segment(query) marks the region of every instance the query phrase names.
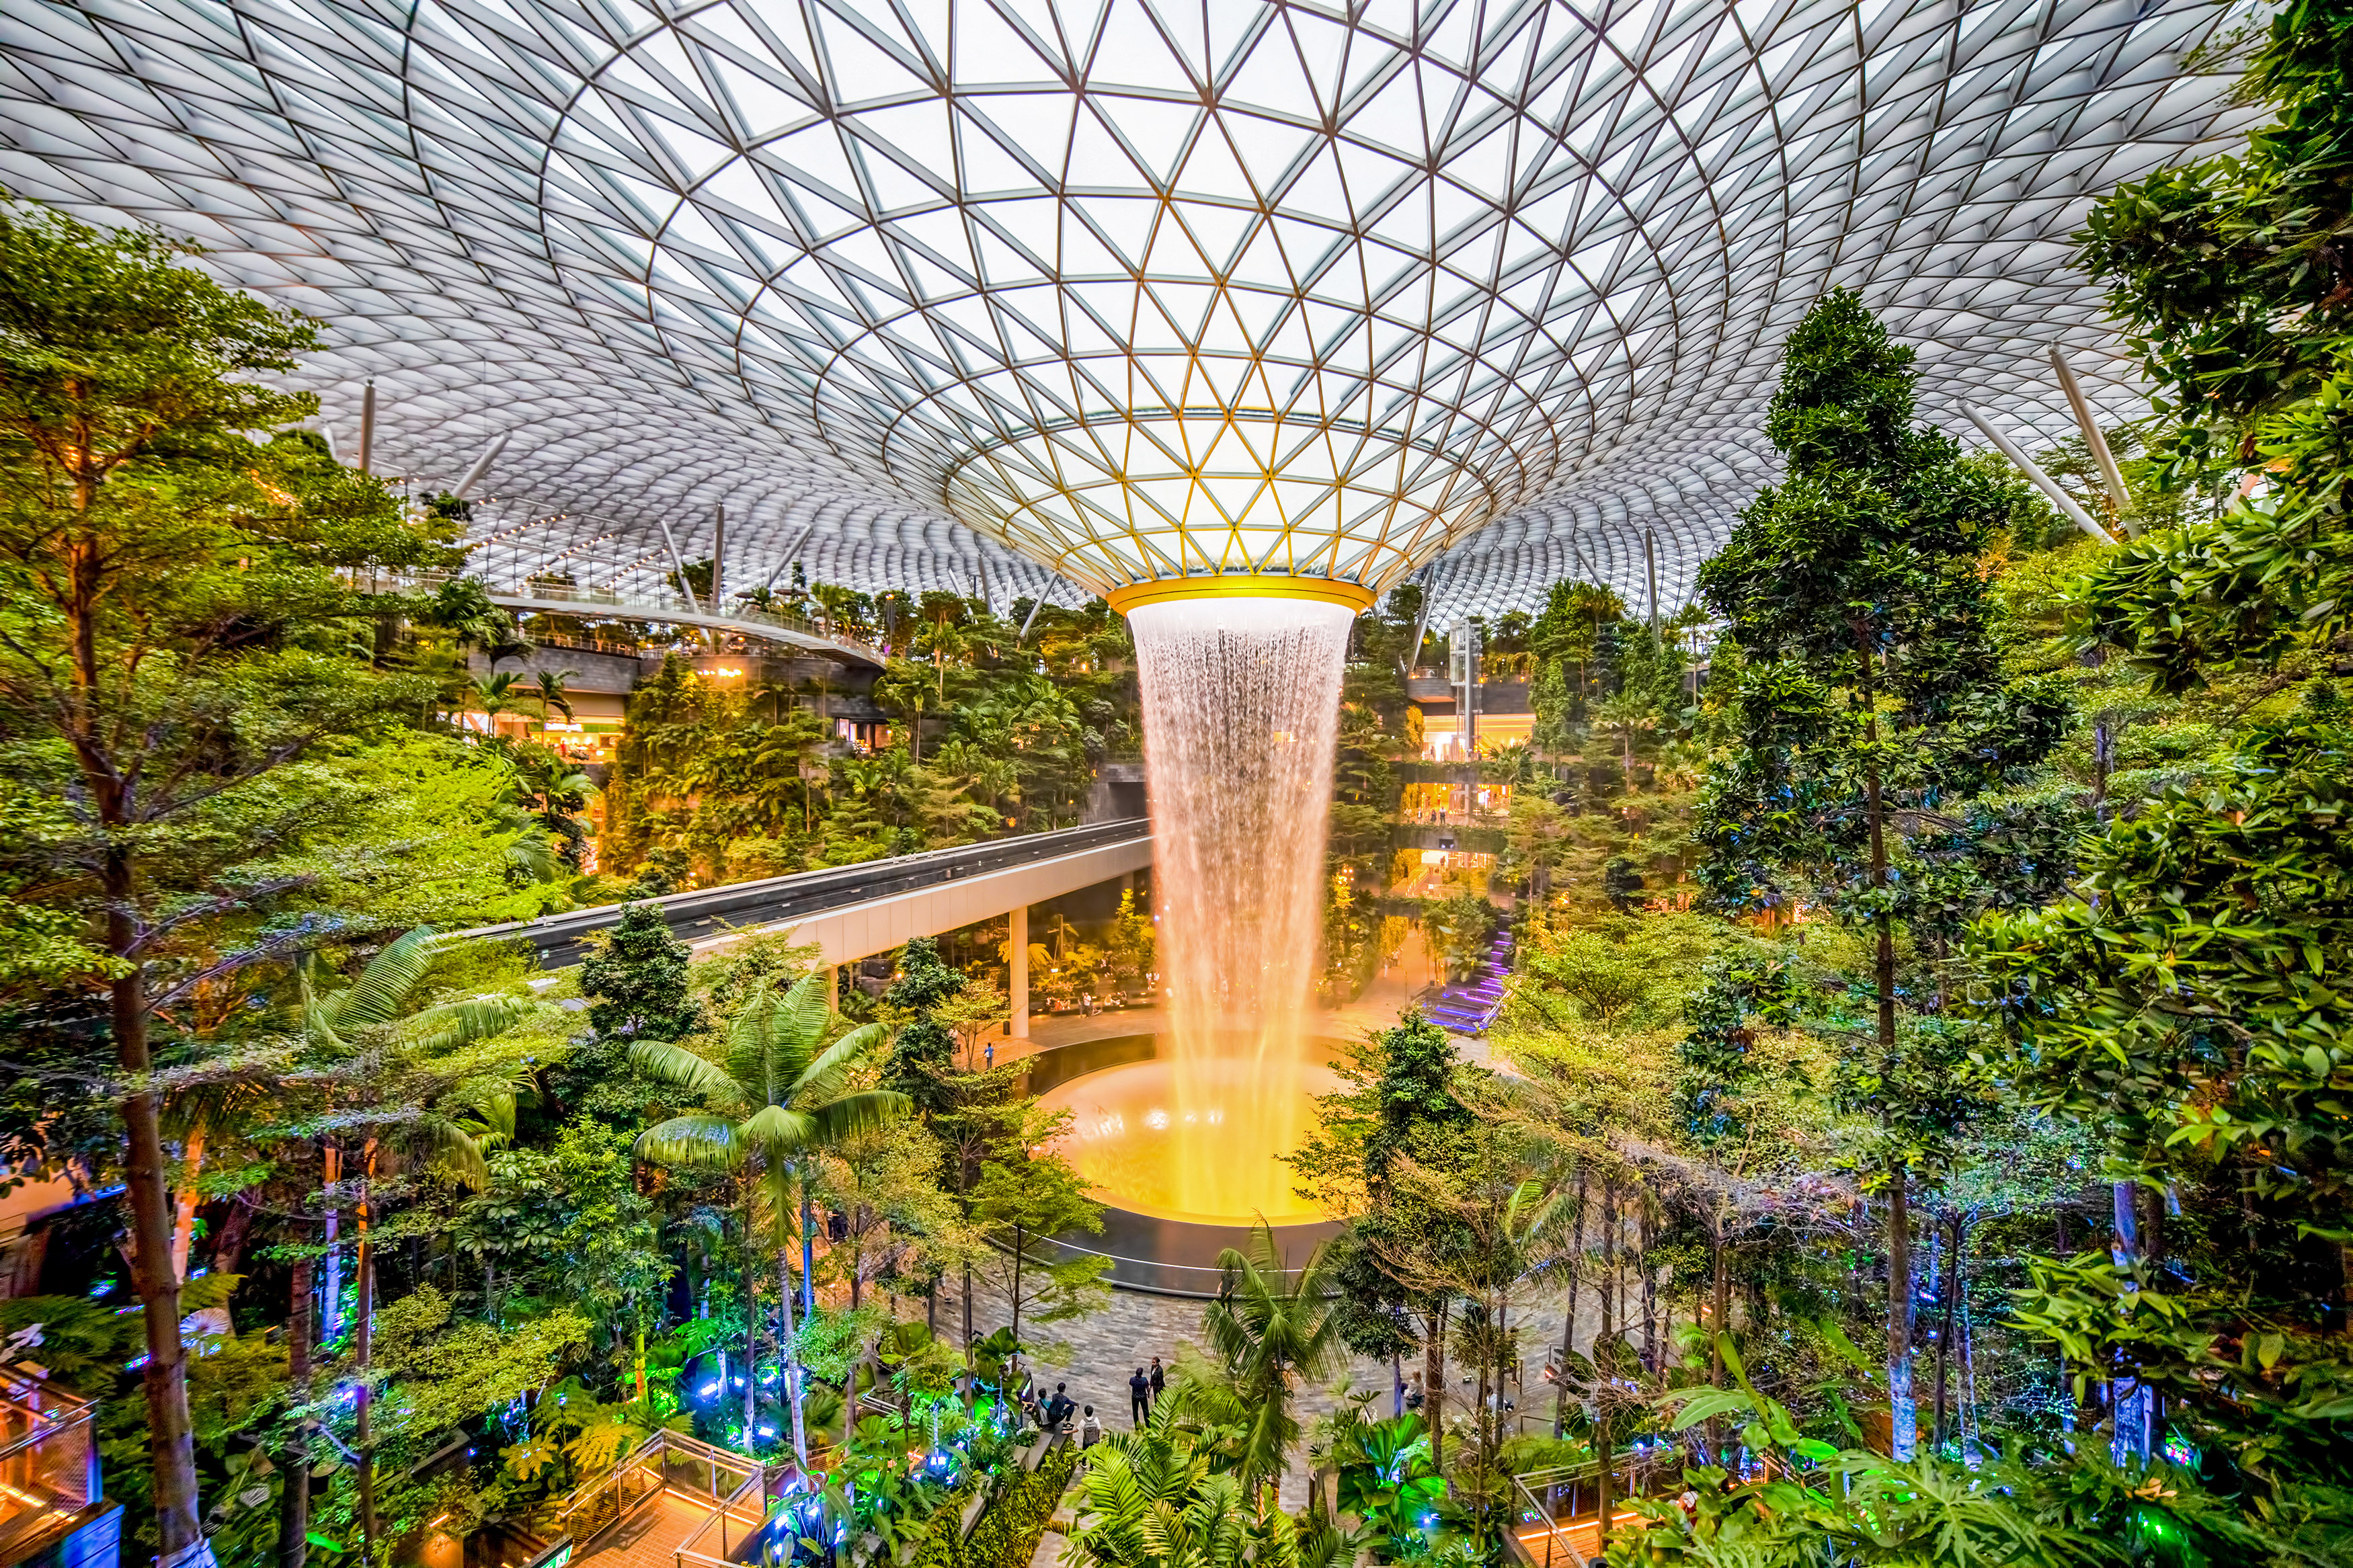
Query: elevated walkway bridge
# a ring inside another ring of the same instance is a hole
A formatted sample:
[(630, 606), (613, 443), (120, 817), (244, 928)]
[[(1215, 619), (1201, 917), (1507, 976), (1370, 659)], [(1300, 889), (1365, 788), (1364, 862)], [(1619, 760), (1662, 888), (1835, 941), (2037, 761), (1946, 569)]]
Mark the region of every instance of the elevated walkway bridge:
[[(714, 951), (753, 931), (790, 928), (800, 941), (818, 945), (823, 963), (834, 967), (1002, 914), (1011, 915), (1014, 1037), (1027, 1037), (1028, 907), (1134, 872), (1152, 864), (1152, 841), (1149, 820), (1141, 816), (643, 900), (661, 915), (674, 937), (702, 952)], [(588, 957), (590, 936), (617, 925), (625, 905), (612, 905), (479, 929), (466, 934), (478, 941), (527, 941), (546, 968), (570, 967)]]
[[(886, 658), (884, 651), (797, 616), (750, 609), (713, 609), (687, 595), (642, 591), (623, 595), (540, 580), (529, 580), (519, 585), (484, 584), (491, 604), (516, 613), (687, 626), (814, 653), (852, 666), (881, 669)], [(449, 574), (434, 573), (372, 573), (354, 575), (353, 585), (366, 592), (432, 594), (449, 579)]]

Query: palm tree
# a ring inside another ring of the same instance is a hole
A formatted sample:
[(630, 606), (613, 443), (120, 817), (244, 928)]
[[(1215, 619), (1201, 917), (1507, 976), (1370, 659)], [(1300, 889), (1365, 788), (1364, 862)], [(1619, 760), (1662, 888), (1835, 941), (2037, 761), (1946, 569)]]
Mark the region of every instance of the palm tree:
[(524, 697), (513, 672), (502, 672), (472, 680), (460, 696), (466, 706), (479, 709), (484, 715), (491, 730), (495, 732), (495, 720), (498, 715), (513, 708)]
[(1252, 1231), (1250, 1255), (1228, 1247), (1218, 1259), (1226, 1279), (1219, 1295), (1203, 1313), (1203, 1332), (1210, 1349), (1222, 1362), (1243, 1426), (1240, 1459), (1244, 1480), (1261, 1484), (1268, 1498), (1302, 1432), (1293, 1406), (1295, 1376), (1318, 1376), (1335, 1369), (1345, 1353), (1325, 1278), (1325, 1250), (1319, 1246), (1295, 1275), (1285, 1268), (1270, 1227), (1262, 1221)]
[[(419, 1009), (414, 1005), (437, 950), (438, 933), (420, 926), (399, 937), (374, 957), (347, 986), (318, 991), (307, 968), (299, 974), (300, 1031), (306, 1055), (322, 1065), (322, 1078), (348, 1087), (350, 1102), (336, 1119), (341, 1125), (364, 1127), (353, 1199), (355, 1216), (353, 1367), (359, 1507), (363, 1538), (372, 1554), (376, 1525), (372, 1444), (373, 1188), (386, 1156), (439, 1169), (477, 1191), (486, 1184), (487, 1169), (481, 1150), (457, 1116), (485, 1102), (479, 1085), (472, 1100), (438, 1092), (456, 1085), (435, 1071), (436, 1060), (505, 1032), (521, 1019), (526, 1005), (511, 995), (474, 995)], [(327, 1241), (332, 1246), (338, 1219), (339, 1149), (331, 1142), (326, 1150)]]
[(540, 703), (542, 725), (544, 729), (550, 710), (561, 711), (567, 722), (575, 721), (574, 710), (568, 700), (566, 681), (578, 672), (569, 669), (557, 672), (543, 670), (536, 672), (536, 700)]
[[(703, 1098), (714, 1110), (670, 1119), (640, 1135), (638, 1152), (662, 1164), (740, 1173), (765, 1183), (775, 1229), (795, 1453), (805, 1468), (808, 1452), (793, 1316), (788, 1218), (795, 1179), (798, 1178), (805, 1279), (814, 1268), (807, 1163), (814, 1154), (908, 1113), (913, 1102), (899, 1093), (847, 1088), (861, 1058), (883, 1040), (881, 1025), (862, 1026), (819, 1049), (830, 1021), (823, 979), (807, 974), (781, 995), (764, 986), (746, 1002), (729, 1026), (721, 1059), (715, 1062), (675, 1043), (645, 1039), (631, 1046), (628, 1058), (639, 1071)], [(753, 1429), (756, 1378), (746, 1376), (745, 1407), (747, 1448)], [(756, 1344), (756, 1321), (747, 1288), (747, 1347)]]
[(1064, 1561), (1090, 1568), (1341, 1568), (1356, 1560), (1360, 1538), (1336, 1526), (1314, 1508), (1303, 1522), (1279, 1510), (1254, 1516), (1245, 1504), (1244, 1483), (1232, 1474), (1213, 1474), (1210, 1456), (1201, 1445), (1187, 1440), (1168, 1423), (1156, 1419), (1140, 1432), (1112, 1436), (1088, 1456), (1078, 1513), (1092, 1520)]

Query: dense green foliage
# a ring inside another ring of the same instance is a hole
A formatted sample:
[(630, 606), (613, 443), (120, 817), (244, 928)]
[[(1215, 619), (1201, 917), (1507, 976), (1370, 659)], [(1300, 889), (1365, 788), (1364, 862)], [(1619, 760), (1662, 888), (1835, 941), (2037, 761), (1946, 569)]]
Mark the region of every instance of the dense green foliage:
[[(2345, 973), (2353, 942), (2353, 716), (2346, 674), (2347, 71), (2353, 13), (2315, 0), (2252, 31), (2247, 97), (2274, 116), (2243, 151), (2157, 174), (2095, 202), (2081, 250), (2162, 397), (2130, 432), (2116, 547), (2071, 535), (2004, 470), (1915, 420), (1914, 358), (1852, 293), (1826, 295), (1792, 335), (1766, 431), (1787, 460), (1678, 612), (1573, 581), (1481, 626), (1489, 691), (1526, 696), (1526, 739), (1440, 761), (1427, 752), (1450, 607), (1409, 584), (1356, 623), (1343, 688), (1327, 864), (1324, 996), (1366, 1006), (1293, 1172), (1344, 1226), (1325, 1247), (1229, 1252), (1148, 1426), (1090, 1450), (1070, 1560), (1091, 1568), (1335, 1568), (1356, 1560), (1493, 1565), (1546, 1505), (1573, 1494), (1616, 1564), (2319, 1566), (2353, 1557), (2353, 1066)], [(275, 389), (316, 343), (311, 327), (207, 279), (169, 242), (12, 207), (0, 219), (0, 1141), (12, 1182), (69, 1181), (37, 1291), (0, 1304), (5, 1352), (97, 1395), (101, 1458), (136, 1555), (212, 1549), (228, 1568), (384, 1568), (435, 1532), (540, 1532), (649, 1435), (675, 1429), (807, 1476), (773, 1540), (780, 1568), (1023, 1568), (1081, 1462), (1067, 1442), (1023, 1471), (1022, 1382), (1082, 1351), (1050, 1336), (1105, 1306), (1100, 1258), (1060, 1244), (1103, 1215), (1003, 1042), (1009, 930), (989, 921), (835, 973), (785, 932), (736, 932), (697, 959), (646, 900), (677, 889), (1072, 823), (1139, 749), (1132, 647), (1112, 613), (806, 583), (747, 594), (883, 651), (871, 692), (698, 676), (683, 649), (647, 668), (603, 788), (543, 744), (470, 720), (570, 711), (562, 680), (498, 671), (538, 637), (661, 631), (511, 619), (462, 574), (422, 596), (366, 592), (388, 572), (459, 567), (463, 501), (407, 505), (299, 427), (312, 402)], [(1033, 1003), (1154, 996), (1155, 900), (1040, 910)], [(596, 900), (630, 904), (576, 973), (437, 934)], [(1517, 948), (1507, 995), (1476, 1061), (1418, 987), (1475, 973), (1507, 921)], [(879, 706), (891, 734), (864, 751), (837, 737), (816, 698)], [(1319, 1468), (1297, 1516), (1280, 1482)]]
[(1076, 1470), (1080, 1456), (1074, 1444), (1063, 1441), (1049, 1451), (1033, 1469), (1018, 1470), (1003, 1485), (963, 1543), (960, 1568), (1027, 1568)]
[(2156, 446), (2165, 491), (2215, 490), (2251, 469), (2263, 476), (2257, 491), (2142, 534), (2105, 563), (2086, 588), (2085, 617), (2102, 637), (2132, 653), (2168, 691), (2189, 690), (2212, 670), (2235, 665), (2309, 671), (2353, 630), (2353, 554), (2341, 495), (2353, 449), (2352, 268), (2343, 241), (2353, 169), (2345, 104), (2353, 87), (2353, 11), (2337, 0), (2298, 0), (2272, 16), (2241, 87), (2274, 117), (2250, 135), (2245, 149), (2158, 172), (2096, 202), (2080, 244), (2084, 267), (2108, 288), (2108, 301), (2158, 391), (2163, 432)]

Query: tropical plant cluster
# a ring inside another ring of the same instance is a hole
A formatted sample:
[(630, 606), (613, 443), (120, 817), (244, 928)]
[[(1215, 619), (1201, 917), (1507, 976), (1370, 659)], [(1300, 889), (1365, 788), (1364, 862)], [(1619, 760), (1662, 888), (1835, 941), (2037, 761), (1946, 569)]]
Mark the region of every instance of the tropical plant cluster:
[(2126, 487), (2108, 490), (2084, 443), (2042, 455), (2118, 539), (2105, 545), (2059, 523), (2013, 475), (1919, 421), (1915, 356), (1850, 292), (1826, 295), (1790, 337), (1767, 428), (1785, 462), (1698, 583), (1715, 637), (1687, 731), (1701, 757), (1674, 825), (1689, 834), (1692, 908), (1608, 897), (1606, 865), (1550, 900), (1521, 900), (1518, 963), (1488, 1068), (1412, 1018), (1360, 1047), (1296, 1164), (1302, 1184), (1351, 1221), (1319, 1260), (1347, 1348), (1390, 1374), (1323, 1435), (1348, 1522), (1386, 1559), (1505, 1555), (1509, 1535), (1630, 1563), (2323, 1564), (2353, 1552), (2345, 1303), (2353, 1297), (2344, 1149), (2352, 758), (2335, 566), (2340, 459), (2331, 445), (2347, 121), (2340, 10), (2302, 5), (2247, 33), (2247, 95), (2278, 115), (2243, 152), (2152, 175), (2095, 203), (2081, 251), (2164, 395), (2149, 422), (2108, 433)]
[[(2353, 740), (2342, 515), (2349, 10), (2311, 0), (2239, 35), (2263, 125), (2242, 150), (2149, 175), (2094, 202), (2078, 251), (2160, 395), (2150, 419), (2110, 433), (2121, 489), (2083, 442), (2042, 455), (2117, 540), (2068, 529), (2014, 474), (1922, 421), (1918, 360), (1852, 291), (1827, 293), (1789, 336), (1766, 430), (1784, 461), (1676, 610), (1572, 583), (1479, 629), (1491, 686), (1526, 686), (1531, 740), (1446, 763), (1425, 758), (1431, 605), (1407, 586), (1356, 624), (1343, 689), (1327, 864), (1326, 998), (1360, 996), (1418, 928), (1435, 973), (1461, 979), (1515, 932), (1507, 996), (1477, 1053), (1416, 1010), (1348, 1045), (1293, 1173), (1341, 1226), (1323, 1247), (1235, 1248), (1143, 1426), (1036, 1455), (1039, 1373), (1108, 1297), (1098, 1259), (1060, 1244), (1103, 1218), (1017, 1065), (994, 1060), (1009, 931), (916, 940), (849, 984), (786, 933), (744, 933), (694, 959), (645, 900), (674, 889), (1066, 824), (1137, 738), (1132, 652), (1110, 613), (807, 583), (746, 595), (880, 647), (891, 745), (847, 755), (803, 689), (723, 689), (678, 657), (645, 681), (602, 784), (535, 740), (489, 737), (468, 716), (568, 701), (494, 672), (519, 650), (579, 628), (509, 621), (464, 572), (461, 500), (407, 505), (303, 429), (316, 404), (279, 388), (317, 331), (206, 277), (176, 243), (14, 205), (0, 213), (0, 1145), (11, 1184), (62, 1183), (63, 1211), (9, 1251), (0, 1360), (88, 1392), (128, 1550), (171, 1563), (387, 1565), (432, 1537), (554, 1539), (651, 1439), (705, 1443), (796, 1477), (761, 1538), (776, 1566), (1020, 1568), (1064, 1508), (1074, 1568), (1329, 1568), (1374, 1562), (1498, 1564), (1521, 1549), (1644, 1564), (2314, 1565), (2353, 1561)], [(1050, 922), (1029, 964), (1047, 1005), (1150, 994), (1157, 980), (1147, 902), (1088, 930)], [(587, 963), (557, 974), (462, 931), (596, 900), (630, 900)], [(1486, 862), (1422, 858), (1435, 834)]]

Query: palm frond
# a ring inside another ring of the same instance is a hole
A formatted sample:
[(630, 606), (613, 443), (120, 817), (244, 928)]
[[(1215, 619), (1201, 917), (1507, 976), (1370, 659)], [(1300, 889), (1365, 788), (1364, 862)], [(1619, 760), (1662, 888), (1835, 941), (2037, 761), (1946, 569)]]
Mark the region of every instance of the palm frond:
[(734, 1123), (723, 1117), (706, 1114), (692, 1114), (670, 1119), (641, 1133), (635, 1146), (638, 1156), (658, 1163), (707, 1171), (730, 1171), (740, 1165), (744, 1149)]
[(415, 1016), (410, 1024), (414, 1046), (428, 1054), (440, 1055), (492, 1037), (514, 1026), (528, 1011), (528, 1004), (518, 998), (498, 994), (464, 998), (439, 1005)]
[(396, 939), (369, 961), (350, 986), (329, 997), (330, 1021), (337, 1032), (391, 1024), (400, 1018), (406, 1005), (429, 968), (438, 936), (430, 927), (419, 926)]
[(427, 1116), (416, 1122), (402, 1137), (423, 1164), (452, 1177), (477, 1193), (486, 1188), (488, 1179), (487, 1163), (480, 1144), (455, 1122), (440, 1116)]
[(749, 1077), (743, 1068), (752, 1060), (765, 1063), (773, 1044), (777, 1026), (776, 998), (765, 982), (760, 982), (744, 1000), (729, 1024), (727, 1032), (728, 1056), (738, 1064), (739, 1076)]
[(757, 1150), (774, 1164), (797, 1158), (817, 1145), (818, 1131), (817, 1121), (810, 1114), (786, 1106), (766, 1105), (742, 1123), (737, 1132), (746, 1146)]
[(634, 1068), (671, 1087), (723, 1103), (741, 1103), (744, 1097), (741, 1084), (723, 1068), (681, 1046), (668, 1041), (644, 1040), (630, 1044), (626, 1058)]
[(336, 1052), (345, 1052), (350, 1048), (336, 1027), (336, 994), (324, 996), (310, 995), (302, 1005), (301, 1032), (310, 1045)]
[(823, 977), (812, 973), (797, 982), (778, 1001), (779, 1022), (805, 1058), (815, 1053), (830, 1018)]
[(880, 1024), (870, 1024), (849, 1032), (801, 1068), (792, 1081), (788, 1098), (797, 1102), (819, 1102), (834, 1099), (860, 1058), (881, 1041), (885, 1032)]
[(814, 1123), (818, 1142), (831, 1143), (879, 1130), (913, 1113), (913, 1102), (906, 1095), (888, 1090), (867, 1090), (829, 1100), (808, 1112)]
[(480, 1124), (479, 1128), (468, 1130), (478, 1144), (486, 1149), (503, 1146), (512, 1142), (516, 1129), (518, 1097), (512, 1090), (507, 1090), (485, 1096), (466, 1109)]

